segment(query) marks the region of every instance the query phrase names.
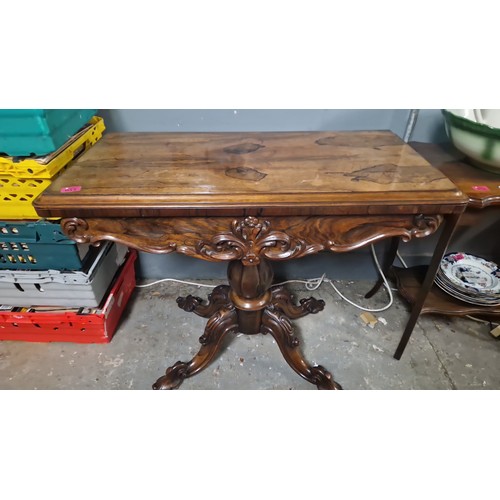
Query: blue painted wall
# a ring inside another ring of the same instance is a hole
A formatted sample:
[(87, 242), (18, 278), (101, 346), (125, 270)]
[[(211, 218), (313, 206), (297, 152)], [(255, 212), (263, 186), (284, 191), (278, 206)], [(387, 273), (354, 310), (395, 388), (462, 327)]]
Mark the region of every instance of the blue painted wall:
[[(410, 110), (406, 109), (379, 109), (293, 110), (232, 110), (200, 110), (116, 109), (116, 110), (100, 110), (109, 131), (182, 131), (186, 132), (201, 131), (261, 131), (334, 130), (390, 130), (403, 137)], [(443, 122), (440, 110), (420, 110), (412, 140), (428, 142), (440, 142), (446, 139)]]

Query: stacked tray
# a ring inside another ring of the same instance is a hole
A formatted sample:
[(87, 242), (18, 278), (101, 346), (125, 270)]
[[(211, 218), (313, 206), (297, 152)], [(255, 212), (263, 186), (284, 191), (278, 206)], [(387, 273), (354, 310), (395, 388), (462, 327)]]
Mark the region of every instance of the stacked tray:
[(47, 342), (57, 341), (97, 343), (110, 341), (135, 285), (134, 263), (138, 253), (112, 242), (104, 242), (97, 248), (75, 242), (64, 235), (59, 223), (54, 220), (40, 219), (32, 202), (52, 183), (53, 179), (102, 138), (105, 127), (102, 117), (94, 116), (96, 110), (16, 110), (0, 112), (0, 215), (0, 243), (0, 340)]
[(440, 266), (435, 279), (435, 284), (451, 296), (459, 300), (472, 304), (482, 306), (496, 306), (500, 305), (500, 270), (497, 264), (477, 256), (460, 252), (446, 254), (441, 262)]
[(78, 244), (64, 235), (59, 224), (42, 219), (37, 221), (0, 221), (0, 272), (6, 270), (46, 270), (50, 269), (59, 270), (81, 270), (85, 264), (89, 248), (89, 244)]
[(17, 220), (26, 219), (35, 220), (40, 218), (33, 206), (33, 202), (52, 182), (55, 177), (64, 169), (70, 166), (71, 162), (81, 155), (101, 139), (105, 128), (102, 118), (95, 116), (90, 119), (89, 123), (67, 140), (65, 144), (54, 151), (42, 157), (12, 157), (0, 154), (0, 198), (2, 202), (0, 206), (0, 219)]
[(67, 140), (96, 114), (97, 110), (50, 109), (46, 110), (26, 109), (1, 109), (0, 114), (0, 152), (12, 156), (30, 156), (35, 155), (39, 156), (48, 154), (62, 146)]
[(121, 318), (135, 287), (135, 273), (134, 264), (138, 253), (134, 250), (130, 250), (127, 255), (125, 262), (116, 273), (110, 288), (98, 308), (79, 308), (47, 307), (20, 307), (0, 306), (0, 340), (38, 342), (109, 343), (117, 329)]
[(106, 242), (97, 249), (93, 248), (82, 271), (59, 271), (53, 270), (41, 271), (21, 270), (23, 271), (0, 270), (0, 304), (11, 306), (39, 306), (98, 307), (118, 269), (122, 264), (128, 250), (126, 246), (110, 242)]
[(0, 154), (0, 175), (8, 175), (16, 178), (27, 179), (33, 178), (50, 179), (63, 168), (76, 159), (101, 139), (105, 128), (103, 119), (97, 116), (93, 116), (90, 121), (66, 141), (61, 147), (43, 156), (31, 157), (13, 157)]

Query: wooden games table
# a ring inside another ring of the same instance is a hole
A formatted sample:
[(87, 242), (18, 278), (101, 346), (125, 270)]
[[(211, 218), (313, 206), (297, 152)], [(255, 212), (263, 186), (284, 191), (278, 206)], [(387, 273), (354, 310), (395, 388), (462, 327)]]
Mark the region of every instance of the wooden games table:
[(431, 165), (393, 133), (386, 131), (367, 132), (225, 133), (109, 133), (61, 174), (33, 204), (39, 215), (45, 217), (60, 217), (63, 232), (74, 240), (98, 245), (103, 240), (116, 241), (145, 252), (166, 253), (175, 252), (208, 261), (228, 263), (228, 284), (216, 287), (207, 301), (191, 296), (177, 299), (179, 307), (208, 319), (198, 352), (190, 361), (174, 363), (154, 385), (154, 389), (172, 389), (207, 366), (220, 351), (223, 338), (235, 333), (272, 335), (287, 362), (299, 375), (321, 389), (341, 389), (324, 366), (312, 366), (303, 358), (290, 320), (323, 310), (324, 301), (311, 298), (296, 303), (284, 286), (273, 286), (273, 261), (296, 259), (323, 251), (338, 253), (352, 251), (386, 238), (409, 240), (428, 236), (442, 226), (440, 238), (395, 355), (399, 359), (409, 339), (455, 226), (467, 203), (467, 197), (442, 173)]

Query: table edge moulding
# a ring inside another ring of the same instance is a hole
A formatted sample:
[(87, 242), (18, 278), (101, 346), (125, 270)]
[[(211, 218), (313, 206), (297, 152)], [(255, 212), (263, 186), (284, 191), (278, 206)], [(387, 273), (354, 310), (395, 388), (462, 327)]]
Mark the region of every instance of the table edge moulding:
[(454, 228), (468, 201), (454, 184), (394, 134), (388, 131), (354, 132), (152, 133), (110, 133), (58, 178), (33, 204), (40, 216), (61, 217), (61, 228), (70, 239), (95, 245), (107, 240), (119, 242), (138, 250), (159, 254), (175, 252), (208, 261), (227, 263), (228, 284), (216, 287), (206, 300), (192, 296), (177, 298), (178, 307), (208, 319), (200, 341), (200, 350), (190, 361), (174, 363), (152, 386), (156, 389), (173, 389), (206, 367), (220, 351), (224, 338), (231, 333), (268, 334), (274, 338), (287, 363), (303, 378), (321, 389), (341, 389), (340, 385), (323, 366), (312, 366), (303, 358), (291, 321), (306, 315), (319, 313), (324, 307), (324, 301), (313, 298), (297, 300), (282, 286), (273, 286), (273, 262), (295, 259), (325, 251), (340, 253), (351, 251), (387, 238), (406, 241), (435, 233), (442, 226), (440, 237), (395, 355), (399, 360), (410, 337)]

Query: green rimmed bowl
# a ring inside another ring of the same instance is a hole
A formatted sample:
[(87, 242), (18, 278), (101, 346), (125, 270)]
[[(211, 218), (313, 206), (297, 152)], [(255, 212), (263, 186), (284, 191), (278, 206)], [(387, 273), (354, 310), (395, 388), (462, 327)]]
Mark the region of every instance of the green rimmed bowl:
[(500, 129), (496, 126), (499, 122), (500, 110), (475, 110), (483, 112), (478, 114), (485, 123), (480, 123), (477, 121), (478, 115), (473, 113), (474, 110), (465, 110), (444, 109), (442, 111), (445, 121), (445, 125), (448, 136), (455, 147), (464, 154), (473, 165), (484, 170), (500, 175)]

